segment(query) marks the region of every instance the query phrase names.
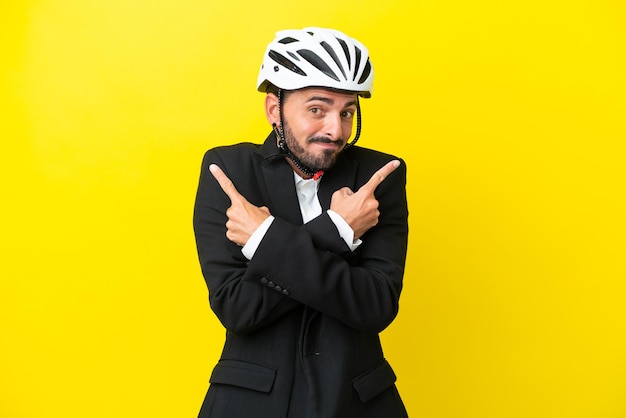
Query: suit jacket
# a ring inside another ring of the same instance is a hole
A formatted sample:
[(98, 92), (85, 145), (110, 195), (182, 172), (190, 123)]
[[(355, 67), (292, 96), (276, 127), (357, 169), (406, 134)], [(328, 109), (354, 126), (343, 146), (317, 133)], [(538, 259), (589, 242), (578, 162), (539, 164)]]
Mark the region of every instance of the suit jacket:
[[(380, 222), (362, 237), (363, 243), (352, 253), (327, 214), (333, 192), (346, 186), (356, 191), (393, 156), (355, 146), (344, 150), (333, 167), (326, 172), (320, 181), (318, 195), (324, 213), (303, 226), (291, 167), (283, 157), (277, 157), (276, 137), (272, 132), (262, 146), (246, 143), (209, 150), (203, 160), (194, 213), (194, 227), (199, 258), (208, 289), (211, 307), (227, 331), (223, 353), (210, 378), (210, 386), (200, 412), (200, 417), (225, 418), (334, 418), (394, 418), (408, 416), (395, 387), (396, 376), (383, 355), (378, 334), (390, 324), (398, 312), (407, 246), (406, 166), (404, 162), (377, 187), (375, 195), (379, 202)], [(238, 246), (226, 238), (226, 210), (231, 203), (207, 168), (213, 163), (219, 165), (241, 193), (254, 205), (268, 207), (275, 219), (251, 260), (246, 259)]]

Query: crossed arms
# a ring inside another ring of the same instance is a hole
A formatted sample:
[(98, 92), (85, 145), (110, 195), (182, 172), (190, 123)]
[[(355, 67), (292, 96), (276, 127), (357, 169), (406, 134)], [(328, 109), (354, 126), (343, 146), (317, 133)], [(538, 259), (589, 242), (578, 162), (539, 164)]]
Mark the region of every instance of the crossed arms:
[[(385, 328), (397, 314), (407, 243), (407, 216), (405, 186), (406, 167), (398, 161), (388, 161), (375, 171), (357, 191), (342, 187), (333, 194), (330, 208), (342, 216), (355, 232), (355, 238), (363, 237), (364, 243), (355, 254), (346, 254), (348, 246), (342, 243), (330, 218), (325, 213), (305, 225), (296, 225), (277, 217), (269, 228), (251, 261), (242, 256), (240, 249), (254, 231), (271, 213), (270, 208), (252, 203), (238, 191), (230, 177), (238, 184), (246, 180), (238, 177), (237, 165), (225, 163), (219, 152), (209, 152), (205, 158), (196, 204), (194, 223), (199, 254), (203, 271), (210, 293), (211, 306), (226, 328), (232, 332), (244, 334), (270, 324), (287, 312), (303, 304), (333, 317), (352, 327), (377, 332)], [(262, 285), (262, 280), (272, 282), (280, 291)], [(393, 175), (393, 180), (382, 182)], [(227, 176), (221, 168), (232, 174)]]

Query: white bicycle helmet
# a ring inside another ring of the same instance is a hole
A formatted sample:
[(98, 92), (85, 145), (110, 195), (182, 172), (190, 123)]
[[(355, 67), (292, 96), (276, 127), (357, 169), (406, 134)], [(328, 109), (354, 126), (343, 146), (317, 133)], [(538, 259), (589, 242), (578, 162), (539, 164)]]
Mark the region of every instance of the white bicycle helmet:
[(365, 98), (372, 97), (373, 71), (366, 46), (337, 30), (313, 27), (308, 27), (301, 30), (285, 30), (277, 32), (275, 39), (267, 46), (257, 83), (257, 89), (262, 92), (267, 92), (269, 87), (273, 85), (284, 90), (293, 90), (309, 87), (322, 87), (354, 92)]

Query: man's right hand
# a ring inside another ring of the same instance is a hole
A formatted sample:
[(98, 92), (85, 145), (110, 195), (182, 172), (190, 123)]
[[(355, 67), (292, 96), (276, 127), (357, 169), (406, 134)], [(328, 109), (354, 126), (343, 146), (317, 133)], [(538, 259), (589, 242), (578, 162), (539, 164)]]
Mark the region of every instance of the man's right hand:
[(248, 202), (246, 198), (240, 194), (232, 182), (226, 175), (221, 168), (212, 163), (209, 167), (210, 171), (231, 201), (231, 205), (226, 212), (228, 219), (226, 223), (227, 230), (226, 237), (237, 245), (244, 246), (250, 237), (263, 222), (271, 215), (267, 207), (258, 207)]

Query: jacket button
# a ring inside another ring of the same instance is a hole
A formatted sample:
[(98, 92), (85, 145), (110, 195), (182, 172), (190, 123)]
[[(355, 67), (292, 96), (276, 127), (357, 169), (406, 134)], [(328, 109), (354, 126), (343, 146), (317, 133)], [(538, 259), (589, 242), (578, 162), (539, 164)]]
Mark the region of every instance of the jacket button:
[(271, 281), (270, 281), (266, 283), (268, 284), (267, 285), (270, 287), (274, 287), (275, 284)]
[(277, 291), (280, 292), (282, 290), (281, 286), (277, 285), (273, 288)]
[(289, 295), (289, 291), (287, 289), (283, 289), (282, 292), (282, 294), (287, 295)]
[(262, 277), (260, 280), (263, 284), (267, 284), (268, 283), (268, 279), (266, 277)]

